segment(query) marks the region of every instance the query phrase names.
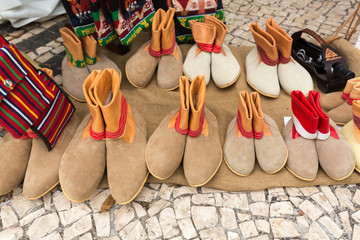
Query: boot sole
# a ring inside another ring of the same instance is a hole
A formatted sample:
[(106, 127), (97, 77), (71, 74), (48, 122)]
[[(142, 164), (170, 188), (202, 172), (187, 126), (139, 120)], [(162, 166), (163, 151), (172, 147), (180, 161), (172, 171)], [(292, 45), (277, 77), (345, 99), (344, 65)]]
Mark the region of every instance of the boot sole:
[(331, 176), (328, 175), (328, 177), (329, 177), (334, 180), (339, 181), (343, 180), (347, 178), (353, 173), (354, 169), (356, 169), (355, 166), (356, 166), (356, 162), (354, 162), (354, 165), (352, 169), (349, 174), (343, 177), (339, 178), (335, 178)]
[(85, 103), (87, 101), (83, 99), (80, 99), (74, 96), (67, 90), (66, 89), (63, 85), (63, 90), (72, 98), (79, 102)]
[(97, 187), (94, 192), (89, 195), (89, 196), (82, 200), (75, 200), (70, 197), (66, 192), (61, 182), (62, 182), (60, 176), (59, 178), (59, 182), (62, 190), (65, 196), (71, 201), (76, 203), (80, 203), (85, 201), (91, 198), (95, 193), (97, 189)]
[(45, 195), (54, 188), (61, 182), (59, 181), (51, 187), (50, 188), (40, 195), (36, 197), (29, 197), (25, 196), (30, 200), (34, 200), (40, 198)]
[(220, 89), (228, 87), (234, 84), (239, 78), (241, 74), (241, 69), (239, 73), (236, 77), (235, 80), (234, 80), (230, 83), (226, 85), (222, 86), (217, 85), (213, 79), (215, 85), (219, 88), (222, 88)]
[(225, 156), (224, 155), (224, 160), (227, 166), (231, 171), (232, 172), (237, 175), (243, 177), (245, 177), (251, 175), (251, 174), (253, 170), (252, 168), (252, 171), (248, 174), (242, 174), (237, 172), (232, 168), (231, 167), (227, 160)]
[[(146, 176), (143, 182), (138, 190), (133, 197), (125, 202), (116, 202), (119, 204), (124, 205), (129, 203), (133, 201), (141, 191), (143, 187), (147, 180), (149, 173), (149, 171), (146, 175)], [(115, 198), (114, 200), (116, 201)], [(111, 193), (111, 190), (110, 191)]]
[(286, 169), (292, 174), (296, 177), (304, 181), (308, 181), (308, 182), (312, 181), (316, 179), (316, 175), (315, 177), (311, 179), (307, 178), (304, 178), (296, 174), (290, 169), (288, 168), (290, 167), (286, 166)]

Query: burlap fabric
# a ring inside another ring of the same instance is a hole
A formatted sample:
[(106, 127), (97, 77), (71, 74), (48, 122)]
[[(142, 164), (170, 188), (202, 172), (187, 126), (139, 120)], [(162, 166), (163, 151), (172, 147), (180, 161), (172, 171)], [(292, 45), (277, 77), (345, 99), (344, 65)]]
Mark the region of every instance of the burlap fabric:
[[(125, 74), (125, 64), (129, 57), (133, 55), (139, 46), (146, 41), (150, 40), (150, 33), (144, 32), (137, 37), (132, 43), (130, 52), (123, 56), (115, 54), (106, 49), (100, 50), (117, 64), (122, 73), (122, 78), (121, 89), (125, 97), (130, 105), (140, 111), (146, 120), (149, 138), (158, 125), (167, 114), (171, 110), (179, 107), (179, 91), (162, 92), (156, 85), (156, 73), (150, 82), (145, 88), (141, 89), (134, 88), (128, 81)], [(335, 181), (328, 177), (320, 167), (316, 180), (310, 182), (306, 182), (298, 179), (284, 168), (278, 173), (271, 175), (262, 171), (257, 163), (253, 172), (249, 177), (241, 177), (233, 174), (223, 162), (218, 172), (210, 182), (205, 186), (222, 190), (233, 191), (258, 190), (275, 187), (300, 187), (318, 185), (351, 184), (360, 183), (360, 175), (355, 172), (348, 179), (341, 181)], [(253, 46), (245, 47), (229, 47), (240, 64), (242, 72), (239, 80), (232, 86), (225, 89), (218, 89), (211, 80), (207, 87), (206, 100), (205, 104), (216, 116), (219, 122), (220, 130), (221, 143), (224, 144), (226, 130), (229, 123), (236, 115), (239, 95), (239, 91), (246, 90), (250, 92), (254, 90), (247, 85), (245, 78), (245, 68), (244, 63), (247, 53), (251, 50)], [(276, 100), (261, 96), (261, 100), (264, 113), (270, 115), (276, 122), (281, 132), (283, 132), (284, 124), (283, 116), (292, 116), (290, 96), (282, 91), (280, 95)], [(351, 70), (355, 72), (358, 77), (360, 73), (360, 51), (345, 40), (341, 39), (334, 42), (333, 45), (345, 58), (349, 65)], [(183, 185), (187, 185), (187, 181), (184, 177), (182, 166), (173, 174), (173, 176), (163, 182), (151, 176), (148, 178), (148, 182), (155, 183), (170, 183)], [(76, 103), (77, 110), (76, 113), (81, 117), (85, 115), (88, 111), (86, 104)], [(192, 45), (185, 44), (180, 46), (185, 60), (187, 52)], [(107, 187), (106, 175), (100, 186), (102, 188)], [(266, 81), (266, 75), (263, 80)]]

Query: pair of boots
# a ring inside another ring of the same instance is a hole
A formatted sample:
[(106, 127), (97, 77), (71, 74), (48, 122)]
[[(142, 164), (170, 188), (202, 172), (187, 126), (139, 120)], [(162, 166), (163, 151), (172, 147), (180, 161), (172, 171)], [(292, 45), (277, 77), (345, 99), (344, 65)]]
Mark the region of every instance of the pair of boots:
[[(23, 192), (26, 197), (30, 199), (35, 199), (40, 198), (56, 186), (59, 182), (59, 177), (58, 175), (60, 163), (64, 152), (73, 136), (79, 123), (78, 118), (74, 115), (69, 121), (58, 140), (54, 148), (50, 152), (40, 137), (31, 130), (28, 130), (22, 138), (18, 139), (13, 138), (8, 132), (0, 142), (0, 150), (2, 154), (0, 162), (0, 170), (2, 174), (0, 176), (0, 195), (3, 195), (13, 190), (23, 182)], [(52, 78), (53, 78), (52, 71), (49, 69), (42, 69)]]
[(165, 117), (149, 139), (145, 152), (147, 166), (151, 174), (158, 179), (163, 180), (171, 177), (178, 167), (183, 159), (183, 165), (185, 177), (189, 185), (195, 187), (202, 186), (212, 179), (220, 166), (222, 159), (222, 153), (219, 135), (219, 129), (217, 120), (214, 114), (208, 109), (205, 106), (206, 84), (204, 76), (198, 76), (194, 78), (190, 87), (189, 82), (187, 77), (182, 76), (179, 80), (180, 92), (180, 108), (172, 111)]
[(335, 92), (324, 95), (321, 100), (321, 106), (326, 110), (328, 110), (327, 115), (332, 119), (339, 125), (344, 125), (353, 119), (352, 105), (353, 101), (360, 98), (360, 78), (355, 78), (348, 80), (343, 92)]
[(287, 147), (274, 120), (269, 116), (263, 113), (261, 106), (260, 95), (256, 92), (249, 93), (245, 91), (241, 91), (239, 94), (238, 115), (229, 123), (224, 146), (225, 162), (231, 171), (240, 176), (249, 176), (253, 170), (255, 163), (255, 154), (261, 168), (267, 173), (272, 174), (281, 170), (285, 165), (288, 155)]
[(301, 91), (293, 91), (291, 95), (293, 118), (285, 125), (284, 136), (289, 152), (288, 162), (286, 167), (292, 174), (301, 179), (307, 181), (313, 181), (316, 177), (319, 163), (327, 175), (334, 180), (342, 180), (350, 176), (354, 169), (355, 165), (355, 160), (353, 152), (349, 144), (341, 133), (336, 125), (321, 109), (319, 92), (314, 91), (310, 91), (307, 99)]
[(151, 41), (147, 42), (141, 46), (135, 54), (127, 61), (125, 69), (127, 78), (132, 85), (138, 88), (142, 88), (146, 86), (153, 76), (157, 66), (158, 66), (157, 75), (157, 83), (159, 88), (164, 91), (175, 90), (178, 86), (178, 80), (182, 73), (182, 54), (180, 49), (176, 42), (175, 33), (175, 25), (174, 20), (175, 8), (169, 8), (166, 13), (163, 9), (157, 10), (153, 18), (152, 25), (152, 34)]
[(360, 173), (360, 100), (354, 100), (352, 103), (352, 108), (353, 120), (352, 120), (346, 124), (342, 127), (341, 131), (344, 137), (348, 142), (352, 148), (353, 152), (354, 152), (356, 164), (355, 166), (355, 170)]
[(60, 167), (59, 174), (60, 182), (64, 193), (71, 201), (78, 202), (84, 201), (91, 197), (95, 192), (104, 174), (106, 166), (109, 186), (113, 198), (120, 204), (125, 204), (133, 200), (140, 191), (148, 176), (148, 172), (146, 167), (144, 154), (147, 134), (146, 124), (141, 114), (129, 106), (120, 89), (121, 78), (115, 69), (106, 69), (104, 70), (94, 70), (86, 79), (83, 86), (84, 93), (90, 112), (82, 121), (76, 131), (63, 156)]
[(262, 95), (273, 98), (277, 98), (280, 93), (280, 88), (279, 83), (286, 93), (290, 95), (293, 90), (299, 90), (306, 94), (313, 89), (313, 82), (309, 73), (298, 63), (291, 57), (291, 51), (293, 39), (275, 22), (273, 18), (269, 18), (266, 22), (266, 31), (261, 29), (257, 22), (250, 24), (250, 29), (253, 35), (256, 46), (247, 56), (245, 61), (247, 80), (248, 84)]
[(92, 71), (97, 69), (114, 68), (120, 73), (120, 71), (114, 62), (113, 63), (110, 59), (103, 55), (99, 56), (96, 52), (97, 42), (92, 35), (87, 36), (80, 38), (70, 29), (65, 27), (59, 29), (61, 35), (63, 39), (65, 50), (67, 54), (64, 58), (62, 64), (62, 84), (63, 88), (70, 96), (76, 100), (81, 102), (85, 102), (85, 98), (82, 89), (83, 84), (85, 79)]
[(195, 21), (193, 20), (189, 21), (194, 39), (196, 44), (190, 48), (183, 66), (183, 70), (187, 77), (192, 81), (196, 76), (201, 75), (205, 76), (206, 85), (210, 80), (210, 73), (216, 86), (220, 88), (224, 88), (229, 86), (236, 82), (240, 75), (241, 71), (239, 63), (233, 55), (230, 49), (223, 43), (228, 29), (226, 25), (215, 17), (208, 15), (204, 15), (204, 23)]

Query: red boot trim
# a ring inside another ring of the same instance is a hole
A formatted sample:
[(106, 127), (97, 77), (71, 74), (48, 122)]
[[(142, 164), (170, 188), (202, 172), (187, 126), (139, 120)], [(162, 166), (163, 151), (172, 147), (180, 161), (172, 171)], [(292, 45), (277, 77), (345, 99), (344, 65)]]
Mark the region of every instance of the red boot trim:
[(238, 109), (237, 122), (237, 126), (243, 136), (247, 138), (252, 138), (254, 137), (254, 133), (253, 131), (249, 131), (249, 132), (244, 129), (242, 124), (241, 115), (240, 111)]
[(291, 58), (291, 57), (286, 58), (286, 56), (285, 58), (279, 50), (278, 51), (279, 59), (279, 63), (285, 64), (289, 62), (290, 62)]
[(121, 138), (124, 135), (125, 131), (127, 116), (127, 102), (123, 95), (121, 101), (121, 113), (119, 121), (119, 127), (117, 131), (113, 132), (105, 131), (105, 134), (106, 138), (113, 139)]
[(161, 55), (161, 49), (157, 51), (153, 50), (151, 45), (151, 41), (148, 49), (148, 50), (151, 56), (156, 57), (160, 57)]
[(330, 135), (330, 131), (329, 118), (322, 110), (320, 104), (320, 96), (319, 92), (315, 91), (309, 91), (309, 101), (317, 113), (319, 117), (319, 121), (317, 134), (317, 138), (323, 140), (327, 139)]
[(205, 118), (204, 113), (204, 108), (203, 106), (202, 112), (200, 118), (199, 127), (198, 129), (194, 131), (190, 128), (189, 129), (188, 135), (191, 137), (196, 137), (200, 135), (202, 131), (203, 127), (204, 119)]
[(258, 45), (257, 44), (257, 48), (260, 54), (261, 60), (263, 62), (267, 65), (272, 66), (274, 66), (278, 64), (278, 59), (274, 60), (273, 60), (266, 54), (265, 50)]
[(89, 132), (91, 137), (96, 140), (103, 140), (105, 137), (105, 131), (101, 132), (97, 132), (93, 130), (92, 125), (93, 122), (93, 118), (91, 118), (91, 122)]
[(217, 53), (221, 53), (221, 51), (222, 47), (215, 44), (214, 45), (212, 50), (213, 52), (219, 54)]
[(181, 107), (178, 114), (178, 115), (176, 119), (176, 121), (174, 127), (177, 132), (183, 135), (187, 135), (189, 132), (189, 128), (183, 129), (180, 128), (181, 112)]
[(19, 139), (24, 140), (28, 139), (29, 137), (27, 131), (26, 133), (19, 138)]
[(255, 139), (261, 139), (264, 135), (264, 131), (258, 132), (254, 130), (253, 133), (254, 131), (254, 135)]
[(350, 105), (352, 105), (352, 102), (355, 100), (360, 100), (360, 99), (356, 98), (358, 99), (354, 99), (349, 96), (347, 99), (347, 103)]
[(357, 116), (353, 114), (353, 120), (354, 124), (358, 127), (359, 130), (360, 128), (360, 117), (357, 117)]
[(173, 42), (170, 48), (169, 49), (165, 49), (161, 48), (161, 54), (164, 55), (170, 55), (174, 52), (176, 43), (175, 33), (174, 32), (173, 41)]
[(338, 135), (335, 129), (331, 126), (330, 127), (330, 136), (336, 139), (339, 139)]
[(213, 48), (213, 44), (198, 43), (197, 43), (199, 47), (202, 51), (209, 52), (211, 52)]
[(347, 93), (343, 92), (342, 97), (342, 99), (347, 100), (349, 98), (350, 94), (351, 93)]

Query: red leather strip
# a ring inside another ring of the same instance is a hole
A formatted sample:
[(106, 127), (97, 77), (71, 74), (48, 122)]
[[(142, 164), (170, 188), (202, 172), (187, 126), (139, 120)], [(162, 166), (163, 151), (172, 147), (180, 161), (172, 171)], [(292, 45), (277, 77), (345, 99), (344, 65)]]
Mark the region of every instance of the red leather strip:
[(215, 53), (221, 53), (221, 51), (222, 47), (215, 44), (214, 45), (212, 51)]
[(347, 93), (343, 92), (342, 97), (342, 99), (347, 100), (349, 98), (350, 94), (351, 93)]
[(238, 109), (237, 122), (237, 126), (243, 136), (247, 138), (252, 138), (254, 137), (254, 133), (253, 131), (249, 131), (249, 132), (244, 129), (242, 124), (241, 115), (240, 111)]
[(199, 127), (198, 129), (194, 131), (190, 128), (189, 131), (188, 135), (191, 137), (196, 137), (200, 135), (202, 131), (204, 120), (204, 108), (203, 106), (202, 112), (200, 118)]
[(314, 108), (318, 115), (319, 116), (318, 131), (323, 134), (328, 134), (329, 132), (329, 118), (322, 110), (320, 104), (320, 96), (319, 92), (315, 91), (309, 91), (309, 100), (313, 108)]
[(174, 32), (173, 41), (171, 47), (169, 49), (165, 49), (161, 48), (161, 54), (164, 55), (171, 55), (174, 51), (176, 43), (175, 37), (175, 33)]
[(291, 58), (292, 57), (287, 58), (283, 56), (281, 52), (278, 50), (279, 60), (280, 63), (285, 64), (289, 62), (290, 62)]
[(97, 132), (92, 129), (93, 118), (91, 118), (91, 122), (89, 132), (91, 137), (96, 140), (103, 140), (105, 137), (105, 132)]
[(261, 59), (262, 63), (263, 61), (266, 65), (273, 66), (277, 65), (278, 61), (278, 59), (274, 60), (273, 60), (267, 55), (265, 50), (258, 45), (257, 46), (258, 50), (260, 54)]
[(330, 127), (330, 136), (336, 139), (340, 139), (339, 138), (337, 134), (335, 129), (331, 126)]
[(302, 136), (296, 131), (295, 125), (293, 125), (292, 135), (292, 139), (296, 139), (297, 138)]
[(154, 57), (160, 57), (161, 55), (161, 49), (158, 51), (153, 50), (151, 45), (151, 41), (148, 49), (148, 50), (151, 56), (152, 55)]
[(174, 126), (176, 131), (181, 134), (183, 135), (187, 135), (189, 131), (189, 128), (183, 129), (180, 128), (181, 112), (181, 107), (178, 114), (178, 115), (176, 119), (175, 125)]
[(27, 133), (29, 132), (26, 132), (26, 133), (19, 138), (19, 139), (24, 140), (29, 138), (29, 137)]
[(253, 133), (254, 131), (254, 135), (255, 139), (261, 139), (264, 135), (264, 131), (258, 132), (254, 130)]
[(105, 131), (105, 134), (106, 138), (112, 139), (116, 139), (122, 137), (125, 131), (125, 127), (127, 118), (127, 102), (123, 95), (122, 97), (121, 102), (121, 113), (119, 121), (119, 126), (117, 131), (113, 132)]
[(213, 48), (213, 44), (198, 43), (197, 43), (199, 47), (202, 51), (209, 52), (211, 52)]
[(347, 99), (347, 103), (350, 105), (352, 105), (352, 102), (355, 100), (360, 100), (359, 98), (355, 99), (354, 99), (349, 96)]

